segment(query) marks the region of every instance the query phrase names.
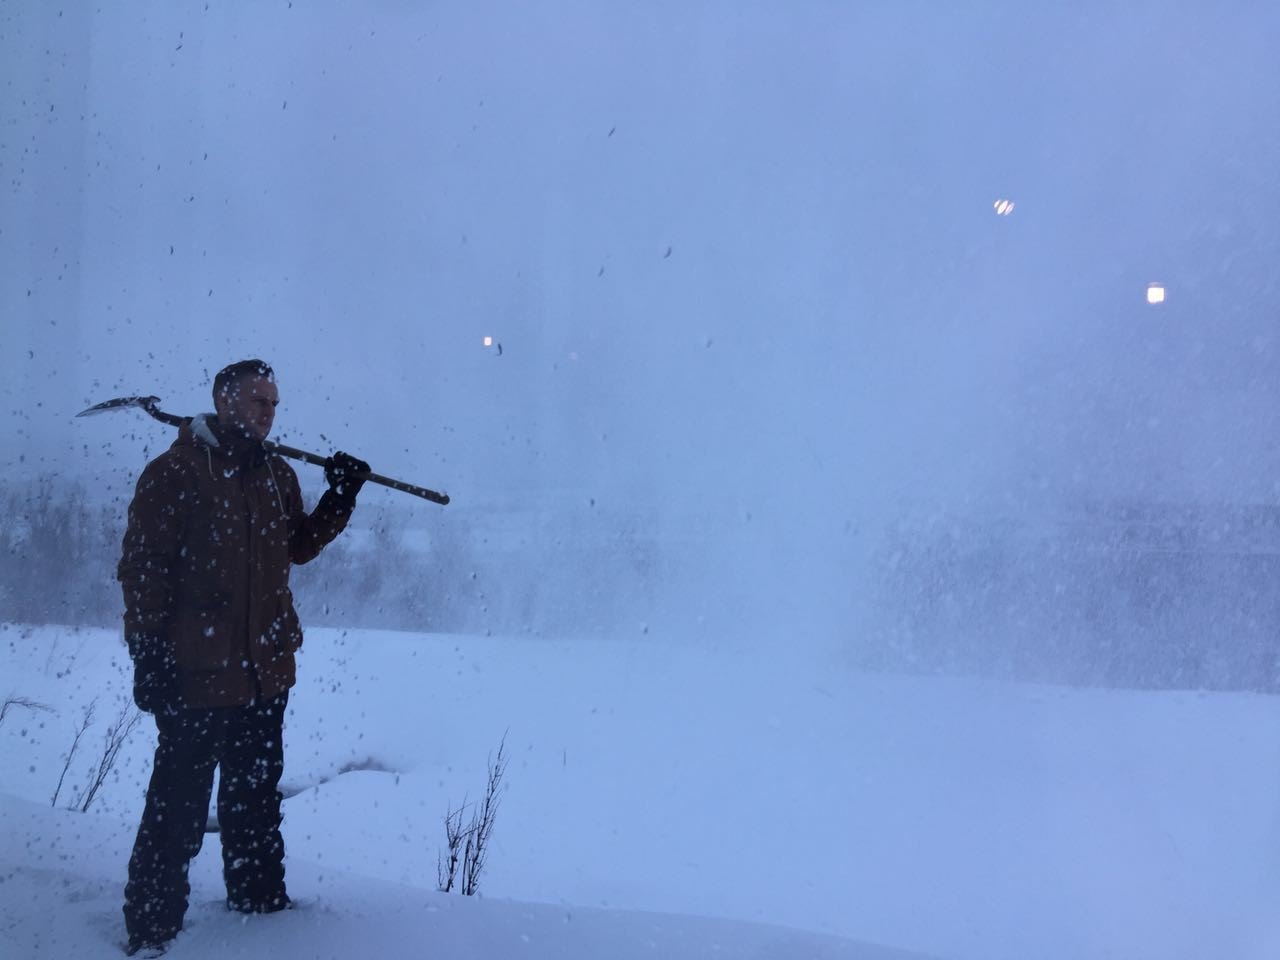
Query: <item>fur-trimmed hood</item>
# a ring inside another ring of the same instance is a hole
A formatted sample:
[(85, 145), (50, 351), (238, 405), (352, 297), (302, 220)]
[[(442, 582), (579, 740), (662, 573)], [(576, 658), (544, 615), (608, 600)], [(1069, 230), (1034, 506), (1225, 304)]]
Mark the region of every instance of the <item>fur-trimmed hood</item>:
[(219, 449), (221, 445), (220, 440), (215, 433), (211, 424), (216, 424), (217, 418), (215, 413), (201, 413), (193, 417), (180, 430), (179, 438), (181, 438), (183, 429), (191, 434), (193, 440), (197, 440), (215, 449)]
[(238, 459), (256, 455), (255, 459), (266, 456), (266, 450), (261, 442), (233, 434), (219, 422), (216, 413), (202, 413), (194, 416), (182, 424), (173, 446), (198, 445), (226, 456), (234, 457)]

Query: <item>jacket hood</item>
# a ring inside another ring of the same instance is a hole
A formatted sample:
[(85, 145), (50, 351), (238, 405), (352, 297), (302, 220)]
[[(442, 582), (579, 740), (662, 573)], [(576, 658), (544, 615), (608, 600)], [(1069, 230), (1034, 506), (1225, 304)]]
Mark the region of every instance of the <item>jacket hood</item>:
[(223, 450), (223, 445), (213, 428), (216, 423), (216, 413), (201, 413), (193, 417), (180, 427), (177, 442), (183, 445), (194, 444), (202, 444), (217, 450)]
[(266, 459), (266, 452), (261, 442), (240, 437), (228, 436), (227, 431), (219, 424), (215, 413), (203, 413), (194, 416), (188, 421), (180, 426), (178, 436), (171, 446), (176, 449), (184, 447), (202, 450), (211, 464), (214, 457), (226, 458), (241, 464), (262, 464)]

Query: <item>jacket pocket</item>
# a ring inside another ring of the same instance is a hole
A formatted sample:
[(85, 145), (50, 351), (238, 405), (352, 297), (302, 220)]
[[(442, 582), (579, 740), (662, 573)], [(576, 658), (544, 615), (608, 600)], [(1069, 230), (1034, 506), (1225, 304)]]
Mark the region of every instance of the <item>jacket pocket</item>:
[(268, 636), (277, 652), (290, 654), (295, 653), (302, 645), (302, 633), (299, 619), (292, 601), (291, 593), (286, 588), (281, 595), (281, 602), (268, 630)]
[(232, 646), (233, 632), (230, 622), (230, 601), (222, 596), (187, 606), (174, 618), (174, 635), (175, 657), (180, 669), (194, 672), (223, 670), (228, 668), (233, 653)]

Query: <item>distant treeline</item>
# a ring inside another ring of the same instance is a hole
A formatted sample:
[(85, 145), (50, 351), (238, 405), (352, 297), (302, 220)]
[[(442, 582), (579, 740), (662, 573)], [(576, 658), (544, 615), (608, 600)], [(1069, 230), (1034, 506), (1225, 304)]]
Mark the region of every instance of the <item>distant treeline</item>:
[[(873, 535), (869, 569), (849, 572), (848, 588), (862, 614), (847, 626), (847, 643), (853, 663), (866, 668), (984, 675), (1062, 683), (1160, 688), (1280, 691), (1280, 509), (1105, 504), (1035, 523), (947, 516), (900, 520)], [(305, 624), (433, 632), (631, 636), (677, 593), (691, 551), (729, 550), (709, 532), (695, 546), (663, 539), (635, 518), (603, 515), (594, 507), (483, 515), (452, 506), (412, 518), (394, 501), (364, 496), (351, 528), (311, 563), (295, 569), (291, 582)], [(128, 503), (95, 504), (78, 483), (52, 476), (0, 489), (6, 521), (0, 528), (0, 621), (114, 626), (120, 622), (121, 596), (114, 575)], [(711, 580), (705, 590), (728, 597), (743, 586)]]
[(1280, 691), (1280, 506), (1201, 506), (1111, 503), (1087, 505), (1055, 519), (1026, 522), (939, 517), (900, 522), (891, 528), (875, 558), (869, 636), (859, 655), (864, 663), (951, 673), (972, 673), (1087, 685)]
[[(656, 550), (628, 526), (612, 526), (606, 536), (587, 529), (589, 518), (559, 515), (555, 520), (480, 517), (452, 506), (444, 510), (432, 506), (427, 525), (411, 525), (396, 504), (365, 494), (349, 528), (315, 560), (292, 571), (291, 584), (304, 624), (435, 632), (478, 632), (579, 634), (611, 630), (620, 605), (638, 605), (656, 580)], [(106, 626), (120, 624), (122, 600), (115, 574), (128, 507), (125, 497), (109, 504), (94, 503), (81, 483), (52, 475), (0, 488), (0, 502), (6, 519), (0, 530), (0, 621)]]
[(0, 620), (23, 623), (64, 623), (74, 625), (100, 625), (119, 618), (122, 596), (113, 576), (123, 530), (123, 508), (90, 504), (83, 486), (52, 476), (42, 476), (21, 485), (6, 485), (0, 492), (0, 507), (5, 517), (0, 529)]
[[(0, 619), (17, 622), (110, 626), (120, 623), (123, 597), (114, 575), (126, 521), (127, 501), (105, 504), (92, 502), (83, 484), (46, 475), (22, 486), (7, 486), (0, 491), (6, 521), (0, 529)], [(393, 518), (374, 515), (372, 528), (339, 538), (315, 562), (294, 569), (293, 587), (308, 622), (409, 629), (457, 629), (464, 610), (473, 599), (466, 576), (454, 573), (462, 563), (457, 543), (437, 552), (410, 552), (401, 542)]]

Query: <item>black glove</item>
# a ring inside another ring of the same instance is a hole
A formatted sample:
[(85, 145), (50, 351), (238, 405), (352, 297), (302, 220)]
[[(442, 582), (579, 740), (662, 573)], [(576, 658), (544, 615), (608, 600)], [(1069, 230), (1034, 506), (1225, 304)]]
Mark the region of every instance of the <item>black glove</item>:
[(145, 712), (156, 714), (174, 714), (182, 707), (180, 679), (171, 644), (162, 638), (151, 635), (133, 635), (128, 638), (129, 651), (134, 664), (134, 677), (133, 694), (136, 705)]
[(371, 472), (369, 464), (345, 452), (337, 451), (327, 460), (325, 466), (325, 478), (330, 488), (340, 497), (349, 503), (353, 503), (365, 481), (364, 476)]

